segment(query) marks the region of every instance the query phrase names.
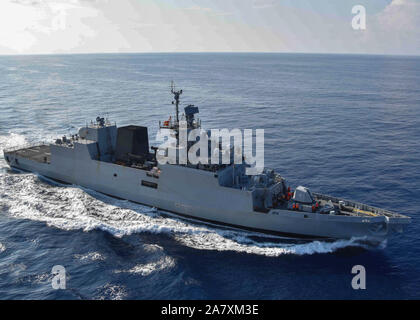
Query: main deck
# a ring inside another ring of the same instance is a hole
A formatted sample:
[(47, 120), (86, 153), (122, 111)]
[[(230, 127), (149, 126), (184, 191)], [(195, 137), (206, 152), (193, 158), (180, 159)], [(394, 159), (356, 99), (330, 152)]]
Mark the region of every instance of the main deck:
[[(18, 148), (20, 149), (10, 150), (5, 150), (8, 154), (32, 160), (37, 162), (44, 163), (50, 163), (51, 159), (51, 155), (50, 146), (46, 144), (41, 144), (43, 145), (38, 145), (26, 147)], [(6, 159), (9, 163), (7, 156), (6, 155)]]

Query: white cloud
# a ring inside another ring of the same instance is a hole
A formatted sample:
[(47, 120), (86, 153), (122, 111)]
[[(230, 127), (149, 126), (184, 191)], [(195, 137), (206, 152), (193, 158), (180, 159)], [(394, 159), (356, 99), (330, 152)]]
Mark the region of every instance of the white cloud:
[(361, 49), (369, 52), (391, 54), (420, 54), (420, 1), (416, 0), (393, 0), (384, 10), (373, 16), (367, 18), (367, 25), (366, 34), (360, 40)]
[[(57, 41), (61, 49), (65, 50), (80, 45), (83, 36), (94, 36), (95, 32), (90, 27), (83, 23), (83, 19), (89, 17), (94, 17), (98, 14), (95, 9), (80, 5), (77, 1), (21, 0), (15, 0), (11, 1), (1, 1), (0, 6), (0, 45), (18, 53), (23, 53), (29, 51), (44, 51), (48, 52), (52, 47), (52, 41)], [(60, 39), (59, 36), (65, 36)], [(40, 47), (45, 46), (45, 49)]]
[(144, 0), (0, 0), (0, 54), (20, 53), (133, 52), (168, 51), (281, 51), (316, 52), (385, 53), (420, 54), (420, 0), (394, 0), (375, 15), (367, 11), (367, 30), (357, 31), (351, 29), (351, 6), (341, 4), (342, 15), (329, 14), (317, 9), (316, 5), (305, 7), (301, 4), (295, 7), (278, 0), (230, 0), (226, 1), (184, 0), (185, 7), (175, 2)]
[(253, 0), (253, 4), (252, 5), (253, 7), (258, 9), (261, 8), (270, 8), (277, 5), (278, 4), (278, 0)]
[[(97, 2), (92, 0), (3, 0), (0, 3), (0, 47), (7, 48), (9, 53), (47, 53), (83, 51), (83, 48), (102, 31), (91, 24), (92, 20), (100, 24), (109, 32), (108, 39), (119, 40), (116, 48), (129, 47), (119, 32), (118, 28), (104, 18), (101, 11), (93, 5)], [(110, 45), (108, 48), (98, 47), (99, 50), (110, 49)]]
[(420, 1), (416, 0), (394, 0), (377, 16), (377, 21), (383, 30), (415, 33), (419, 33), (420, 15)]

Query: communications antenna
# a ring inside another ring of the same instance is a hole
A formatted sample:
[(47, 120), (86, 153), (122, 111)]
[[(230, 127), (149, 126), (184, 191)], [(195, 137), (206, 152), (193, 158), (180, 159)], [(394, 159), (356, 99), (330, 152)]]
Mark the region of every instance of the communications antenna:
[(176, 91), (175, 86), (173, 81), (171, 81), (171, 92), (174, 96), (175, 101), (172, 101), (172, 104), (175, 104), (176, 110), (176, 123), (175, 125), (178, 131), (179, 125), (179, 106), (180, 96), (183, 92), (182, 90)]

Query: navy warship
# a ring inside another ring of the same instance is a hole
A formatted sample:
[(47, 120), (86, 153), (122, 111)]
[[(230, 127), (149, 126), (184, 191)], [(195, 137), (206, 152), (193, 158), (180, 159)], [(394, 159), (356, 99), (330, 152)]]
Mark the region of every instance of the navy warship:
[[(4, 150), (4, 157), (11, 168), (34, 173), (62, 183), (82, 186), (115, 197), (128, 200), (208, 223), (258, 232), (297, 238), (305, 238), (348, 239), (358, 237), (378, 243), (394, 232), (402, 232), (404, 226), (410, 223), (411, 218), (404, 215), (368, 205), (323, 194), (312, 192), (307, 187), (297, 186), (293, 191), (282, 175), (269, 168), (264, 168), (259, 174), (247, 175), (246, 163), (238, 165), (232, 162), (225, 164), (169, 164), (161, 164), (157, 159), (159, 148), (154, 146), (150, 147), (147, 127), (132, 125), (120, 127), (104, 118), (98, 117), (73, 135), (61, 137), (50, 143), (42, 143), (12, 148)], [(180, 118), (179, 109), (181, 90), (177, 91), (172, 87), (170, 92), (174, 95), (175, 117), (159, 123), (159, 127), (170, 131), (179, 139)], [(185, 119), (188, 130), (201, 128), (201, 120), (197, 118), (198, 106), (188, 105), (181, 116)]]

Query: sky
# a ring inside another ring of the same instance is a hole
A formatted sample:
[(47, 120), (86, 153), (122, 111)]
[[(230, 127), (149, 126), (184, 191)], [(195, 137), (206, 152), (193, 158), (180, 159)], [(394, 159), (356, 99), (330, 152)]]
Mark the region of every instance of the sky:
[[(27, 54), (125, 52), (294, 52), (317, 53), (354, 53), (420, 55), (420, 0), (0, 0), (0, 54)], [(366, 9), (366, 30), (356, 30), (352, 29), (352, 8), (356, 5), (363, 5)]]

